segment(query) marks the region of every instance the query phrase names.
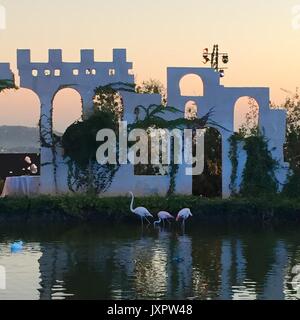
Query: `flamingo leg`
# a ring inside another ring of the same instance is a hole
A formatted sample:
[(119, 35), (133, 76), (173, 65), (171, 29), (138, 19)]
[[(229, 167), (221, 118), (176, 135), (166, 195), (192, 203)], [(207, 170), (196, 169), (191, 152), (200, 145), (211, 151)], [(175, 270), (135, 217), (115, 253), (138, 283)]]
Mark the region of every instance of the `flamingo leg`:
[(147, 220), (148, 224), (152, 224), (151, 223), (148, 219), (147, 217), (144, 218)]
[(163, 221), (163, 227), (165, 227), (165, 220), (163, 218), (162, 223)]
[(168, 218), (167, 221), (170, 227), (171, 223), (169, 219)]
[(143, 228), (143, 217), (141, 217), (141, 224)]

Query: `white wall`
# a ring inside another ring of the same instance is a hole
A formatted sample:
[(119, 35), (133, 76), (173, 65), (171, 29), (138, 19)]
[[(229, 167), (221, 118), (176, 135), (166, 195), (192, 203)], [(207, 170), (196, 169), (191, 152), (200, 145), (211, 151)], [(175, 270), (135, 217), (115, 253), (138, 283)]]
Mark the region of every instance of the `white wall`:
[[(277, 177), (281, 183), (285, 181), (288, 169), (288, 164), (284, 163), (283, 152), (283, 145), (285, 140), (286, 112), (281, 110), (270, 110), (269, 105), (270, 97), (268, 88), (226, 88), (220, 84), (219, 74), (209, 68), (186, 68), (167, 68), (167, 79), (168, 105), (175, 106), (183, 111), (187, 102), (191, 100), (198, 105), (198, 116), (202, 117), (212, 108), (214, 109), (213, 120), (224, 128), (213, 125), (222, 134), (222, 189), (223, 197), (230, 197), (230, 190), (231, 162), (229, 158), (229, 151), (230, 147), (228, 139), (232, 134), (234, 129), (234, 107), (237, 100), (243, 96), (253, 97), (260, 106), (259, 124), (269, 141), (269, 146), (274, 157), (279, 160), (282, 167), (277, 173)], [(134, 77), (129, 73), (133, 63), (127, 61), (125, 49), (114, 49), (112, 62), (94, 62), (94, 50), (81, 50), (81, 61), (77, 63), (62, 62), (62, 50), (49, 50), (49, 63), (32, 63), (30, 56), (30, 50), (18, 50), (18, 66), (22, 87), (33, 90), (39, 97), (41, 102), (41, 122), (44, 140), (51, 145), (52, 116), (53, 100), (56, 93), (64, 87), (69, 87), (78, 91), (82, 98), (83, 116), (88, 116), (92, 109), (94, 90), (98, 86), (117, 82), (134, 83)], [(156, 194), (165, 194), (169, 186), (169, 176), (135, 176), (133, 165), (124, 165), (117, 173), (111, 187), (105, 195), (125, 194), (129, 189), (140, 195)], [(41, 151), (41, 193), (68, 192), (67, 183), (67, 167), (59, 150), (56, 161), (58, 165), (56, 176), (54, 176), (53, 154), (50, 147), (44, 146)], [(149, 106), (151, 104), (160, 104), (161, 96), (157, 95), (125, 93), (121, 92), (124, 102), (124, 120), (131, 124), (135, 119), (134, 110), (137, 105)], [(204, 90), (203, 96), (182, 96), (180, 90), (180, 80), (187, 74), (196, 74), (202, 79)], [(176, 192), (180, 194), (192, 194), (192, 177), (185, 174), (186, 165), (181, 165), (177, 177)], [(246, 160), (244, 151), (239, 147), (240, 153), (239, 158), (238, 181), (241, 182), (241, 173)], [(0, 78), (12, 77), (8, 64), (0, 64)], [(178, 116), (174, 115), (165, 115), (169, 120)]]

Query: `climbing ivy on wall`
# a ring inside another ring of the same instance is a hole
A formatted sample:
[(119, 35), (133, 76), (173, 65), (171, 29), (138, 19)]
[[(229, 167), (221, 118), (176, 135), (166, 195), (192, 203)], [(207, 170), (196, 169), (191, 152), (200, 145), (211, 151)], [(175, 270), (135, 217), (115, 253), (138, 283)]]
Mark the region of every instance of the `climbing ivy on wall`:
[(298, 89), (292, 95), (292, 96), (287, 98), (282, 107), (284, 107), (287, 111), (287, 124), (286, 143), (284, 147), (285, 155), (285, 160), (290, 164), (290, 170), (289, 175), (283, 190), (283, 194), (288, 197), (299, 197), (300, 191), (300, 97)]
[(230, 146), (229, 157), (231, 161), (232, 166), (232, 170), (230, 180), (230, 189), (233, 196), (237, 193), (237, 179), (238, 159), (238, 144), (243, 141), (243, 135), (240, 133), (234, 133), (229, 139)]
[(239, 142), (243, 142), (243, 147), (247, 154), (247, 161), (242, 176), (242, 180), (240, 188), (240, 194), (244, 196), (251, 196), (275, 194), (278, 190), (278, 182), (275, 175), (276, 171), (279, 167), (278, 161), (272, 158), (271, 152), (268, 148), (268, 142), (265, 137), (261, 132), (258, 131), (248, 136), (244, 136), (238, 133), (233, 135), (230, 139), (230, 144), (231, 146), (229, 156), (231, 160), (232, 164), (231, 184), (230, 185), (231, 190), (235, 195), (237, 187), (236, 185), (238, 161), (237, 158), (237, 146)]
[(105, 192), (110, 186), (115, 175), (119, 168), (119, 164), (113, 164), (99, 165), (96, 160), (96, 152), (101, 143), (96, 141), (96, 136), (99, 130), (104, 129), (110, 129), (115, 132), (118, 140), (118, 122), (121, 118), (123, 102), (117, 92), (124, 91), (134, 92), (135, 89), (133, 85), (121, 82), (97, 87), (94, 91), (94, 108), (93, 112), (87, 119), (83, 119), (74, 123), (68, 127), (63, 136), (61, 142), (64, 152), (64, 156), (68, 165), (68, 185), (70, 190), (74, 192), (79, 191), (85, 191), (89, 193), (97, 193)]
[[(93, 91), (95, 92), (93, 113), (89, 117), (73, 123), (66, 131), (61, 140), (61, 144), (64, 150), (64, 156), (68, 166), (68, 185), (70, 190), (74, 192), (79, 191), (85, 191), (91, 193), (99, 193), (104, 192), (109, 188), (120, 165), (116, 164), (99, 165), (96, 160), (96, 152), (101, 143), (95, 140), (98, 130), (105, 129), (111, 129), (116, 133), (117, 141), (117, 160), (118, 158), (118, 147), (119, 122), (122, 118), (123, 112), (123, 101), (119, 93), (123, 91), (132, 92), (136, 92), (135, 85), (124, 83), (114, 83), (98, 87)], [(210, 118), (214, 110), (210, 110), (203, 118), (193, 119), (185, 119), (182, 115), (170, 121), (165, 120), (164, 114), (169, 113), (177, 114), (183, 112), (172, 106), (158, 105), (153, 104), (146, 108), (145, 106), (136, 106), (137, 114), (136, 121), (132, 124), (128, 126), (128, 131), (135, 129), (143, 129), (148, 130), (149, 128), (158, 129), (182, 129), (186, 128), (197, 129), (203, 128), (211, 124), (216, 125)], [(168, 196), (176, 191), (176, 177), (178, 170), (178, 165), (172, 164), (169, 167), (170, 184), (168, 194)], [(139, 115), (143, 112), (143, 116)]]
[(169, 188), (167, 192), (167, 196), (170, 196), (174, 194), (176, 190), (176, 179), (179, 168), (179, 165), (173, 163), (172, 162), (170, 166), (170, 170), (169, 174), (170, 178)]
[[(166, 129), (170, 130), (177, 129), (183, 129), (188, 128), (193, 130), (202, 129), (206, 128), (212, 125), (220, 127), (226, 130), (226, 129), (220, 126), (212, 120), (213, 110), (212, 108), (204, 117), (200, 118), (189, 118), (187, 119), (182, 116), (178, 118), (171, 120), (167, 120), (160, 115), (167, 113), (171, 113), (175, 114), (180, 113), (182, 114), (183, 112), (174, 107), (170, 106), (158, 105), (153, 104), (146, 108), (143, 106), (138, 106), (137, 108), (144, 112), (144, 118), (137, 117), (136, 122), (129, 126), (129, 129), (141, 128), (146, 129), (150, 128), (161, 129)], [(177, 164), (171, 163), (168, 169), (170, 179), (169, 188), (167, 194), (168, 196), (174, 194), (176, 190), (176, 179), (179, 167)], [(141, 166), (147, 169), (149, 173), (149, 166)], [(155, 172), (152, 167), (151, 172)], [(137, 114), (140, 114), (139, 110), (138, 110)]]
[(275, 173), (279, 166), (278, 161), (272, 158), (272, 155), (268, 148), (268, 143), (266, 139), (261, 133), (257, 135), (250, 136), (245, 139), (245, 144), (244, 148), (247, 153), (247, 160), (243, 174), (243, 178), (241, 186), (241, 194), (245, 196), (254, 196), (258, 194), (275, 194), (278, 190), (278, 181), (276, 180)]
[(62, 145), (64, 149), (64, 155), (68, 158), (69, 176), (68, 181), (70, 190), (75, 191), (80, 191), (85, 190), (90, 193), (94, 191), (98, 193), (106, 190), (109, 186), (113, 178), (119, 167), (118, 165), (103, 165), (101, 166), (96, 164), (96, 151), (99, 145), (95, 139), (98, 131), (104, 128), (114, 130), (117, 134), (117, 118), (115, 114), (106, 109), (102, 109), (94, 112), (89, 118), (83, 121), (78, 121), (70, 126), (63, 135), (62, 140)]

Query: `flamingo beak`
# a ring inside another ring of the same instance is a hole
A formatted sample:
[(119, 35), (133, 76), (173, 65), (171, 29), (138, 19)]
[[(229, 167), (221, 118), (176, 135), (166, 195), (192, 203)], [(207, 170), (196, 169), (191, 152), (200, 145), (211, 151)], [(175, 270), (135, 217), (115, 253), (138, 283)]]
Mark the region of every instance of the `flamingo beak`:
[(176, 218), (177, 223), (180, 219), (180, 217), (178, 215)]

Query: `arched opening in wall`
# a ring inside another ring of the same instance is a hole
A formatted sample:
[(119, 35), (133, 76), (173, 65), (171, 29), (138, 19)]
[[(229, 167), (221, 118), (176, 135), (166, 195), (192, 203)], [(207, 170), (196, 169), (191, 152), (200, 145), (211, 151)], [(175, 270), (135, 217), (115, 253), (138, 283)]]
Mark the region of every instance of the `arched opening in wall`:
[(39, 139), (39, 131), (38, 127), (40, 116), (40, 101), (37, 95), (32, 91), (28, 89), (19, 89), (17, 90), (6, 90), (0, 93), (0, 152), (17, 153), (29, 152), (32, 153), (38, 153), (40, 148)]
[(53, 129), (56, 134), (61, 136), (65, 132), (68, 127), (76, 121), (81, 119), (82, 115), (82, 100), (80, 95), (75, 89), (68, 88), (58, 91), (56, 94), (53, 101)]
[(188, 101), (185, 106), (185, 118), (188, 119), (193, 119), (197, 118), (198, 112), (198, 107), (195, 101)]
[(218, 130), (210, 127), (206, 129), (204, 143), (204, 171), (201, 175), (193, 176), (193, 194), (199, 196), (210, 198), (221, 197), (222, 195), (222, 137)]
[(252, 129), (256, 129), (258, 127), (259, 119), (259, 106), (257, 102), (254, 98), (248, 96), (244, 96), (239, 98), (236, 102), (234, 106), (234, 131), (237, 132), (242, 131), (246, 133), (250, 133)]
[(204, 87), (203, 82), (200, 76), (195, 74), (189, 74), (182, 77), (179, 83), (180, 91), (181, 96), (203, 96), (204, 94)]
[[(0, 195), (6, 178), (10, 176), (35, 175), (39, 175), (40, 163), (40, 151), (39, 130), (38, 126), (40, 117), (40, 102), (39, 97), (31, 90), (21, 88), (17, 90), (5, 90), (0, 93), (0, 180)], [(31, 164), (25, 161), (25, 157), (30, 157)]]

